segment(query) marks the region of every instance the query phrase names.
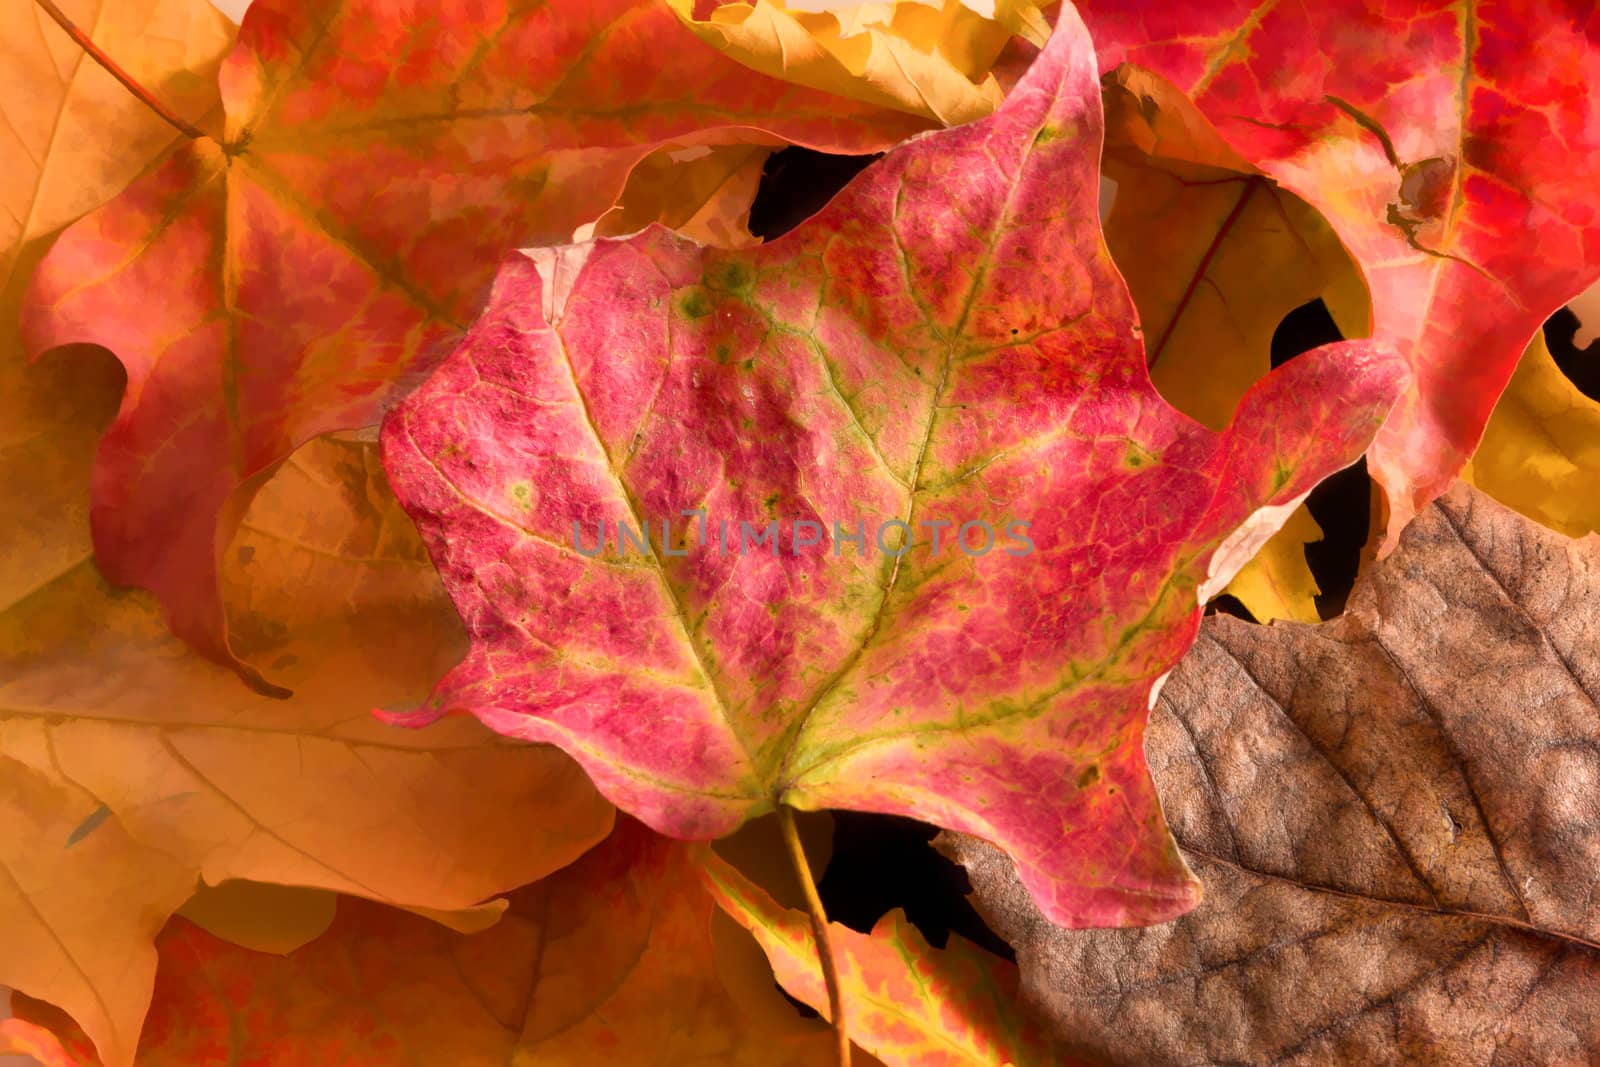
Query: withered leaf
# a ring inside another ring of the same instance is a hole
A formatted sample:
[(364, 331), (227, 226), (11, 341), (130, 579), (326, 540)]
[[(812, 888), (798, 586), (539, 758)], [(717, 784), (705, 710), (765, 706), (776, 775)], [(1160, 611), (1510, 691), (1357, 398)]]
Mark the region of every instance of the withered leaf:
[(1459, 484), (1421, 516), (1357, 591), (1346, 616), (1318, 625), (1254, 626), (1214, 616), (1165, 689), (1147, 735), (1148, 759), (1175, 836), (1206, 889), (1205, 903), (1185, 918), (1160, 928), (1068, 932), (1043, 922), (1000, 854), (980, 842), (946, 835), (942, 844), (968, 866), (981, 910), (1018, 949), (1026, 995), (1045, 1010), (1062, 1036), (1116, 1064), (1589, 1064), (1600, 1055), (1600, 755), (1600, 612), (1600, 541), (1564, 539)]

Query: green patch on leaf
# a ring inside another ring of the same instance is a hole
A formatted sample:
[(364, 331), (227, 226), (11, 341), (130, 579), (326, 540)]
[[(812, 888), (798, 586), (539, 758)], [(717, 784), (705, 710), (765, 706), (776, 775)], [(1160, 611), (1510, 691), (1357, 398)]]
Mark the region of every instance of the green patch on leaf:
[(699, 319), (709, 316), (712, 312), (712, 303), (704, 289), (697, 287), (689, 290), (680, 298), (678, 306), (681, 313), (689, 319)]
[(1152, 465), (1157, 461), (1157, 457), (1133, 439), (1129, 438), (1123, 460), (1124, 465), (1131, 469), (1141, 469)]
[(737, 293), (743, 293), (754, 287), (754, 271), (747, 264), (739, 262), (724, 262), (711, 267), (706, 273), (706, 284), (711, 287)]

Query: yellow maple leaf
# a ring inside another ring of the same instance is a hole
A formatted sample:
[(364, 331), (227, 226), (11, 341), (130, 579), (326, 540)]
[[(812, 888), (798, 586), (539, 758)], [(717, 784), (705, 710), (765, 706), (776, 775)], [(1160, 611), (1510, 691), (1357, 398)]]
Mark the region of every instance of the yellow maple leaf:
[(987, 4), (958, 0), (851, 3), (835, 0), (720, 4), (704, 19), (695, 18), (695, 0), (668, 0), (683, 21), (704, 40), (753, 69), (806, 86), (952, 124), (971, 121), (991, 113), (1004, 95), (990, 69), (1012, 35), (1021, 35), (1039, 46), (1050, 30), (1038, 7), (1026, 0), (992, 0)]
[(1480, 443), (1463, 474), (1463, 478), (1520, 513), (1575, 538), (1600, 529), (1600, 405), (1579, 391), (1556, 366), (1541, 332), (1533, 338), (1493, 413)]

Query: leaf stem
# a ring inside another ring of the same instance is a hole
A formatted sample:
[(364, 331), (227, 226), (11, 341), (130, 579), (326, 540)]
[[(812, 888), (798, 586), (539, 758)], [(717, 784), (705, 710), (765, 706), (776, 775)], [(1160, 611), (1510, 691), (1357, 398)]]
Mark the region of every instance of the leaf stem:
[(839, 1067), (851, 1067), (851, 1044), (846, 1027), (844, 1005), (835, 956), (831, 946), (828, 920), (796, 827), (793, 808), (780, 804), (777, 808), (779, 824), (792, 864), (805, 896), (815, 942), (829, 1001), (829, 1012), (836, 1038)]
[(51, 0), (35, 0), (36, 4), (72, 38), (88, 55), (158, 116), (191, 139), (205, 138), (204, 132), (173, 113), (104, 52)]

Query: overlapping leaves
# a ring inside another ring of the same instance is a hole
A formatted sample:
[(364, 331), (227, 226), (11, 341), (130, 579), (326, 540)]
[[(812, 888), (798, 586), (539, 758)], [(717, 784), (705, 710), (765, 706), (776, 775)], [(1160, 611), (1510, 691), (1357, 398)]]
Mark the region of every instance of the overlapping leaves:
[[(900, 146), (785, 239), (753, 250), (705, 250), (659, 229), (506, 262), (488, 308), (456, 353), (384, 423), (384, 462), (468, 625), (473, 647), (413, 723), (465, 708), (502, 733), (562, 745), (618, 805), (674, 836), (715, 837), (777, 804), (894, 812), (977, 833), (1008, 849), (1051, 919), (1076, 924), (1156, 921), (1192, 907), (1193, 883), (1170, 845), (1144, 767), (1140, 738), (1150, 690), (1191, 641), (1201, 607), (1320, 479), (1363, 451), (1402, 383), (1399, 362), (1372, 345), (1352, 344), (1308, 355), (1253, 388), (1227, 431), (1215, 433), (1171, 410), (1151, 385), (1129, 298), (1099, 236), (1095, 171), (1102, 119), (1092, 51), (1077, 17), (1066, 11), (1050, 43), (994, 117)], [(1032, 547), (982, 548), (964, 525), (1012, 533), (1021, 523)], [(698, 510), (708, 532), (664, 536), (662, 523)], [(631, 556), (617, 524), (655, 531)], [(749, 524), (772, 528), (767, 543), (750, 552)], [(599, 527), (612, 531), (599, 555), (579, 547), (590, 542)], [(851, 549), (840, 538), (861, 523), (869, 532)]]
[(215, 659), (230, 659), (216, 565), (251, 488), (298, 445), (319, 433), (373, 424), (469, 322), (505, 249), (562, 239), (611, 208), (636, 162), (663, 145), (800, 142), (838, 152), (879, 149), (925, 124), (906, 115), (852, 103), (764, 77), (700, 45), (663, 5), (643, 0), (510, 8), (435, 4), (416, 12), (379, 0), (310, 5), (265, 0), (252, 5), (221, 75), (224, 127), (217, 140), (196, 139), (58, 240), (34, 277), (23, 332), (33, 350), (85, 340), (110, 347), (128, 370), (129, 390), (97, 456), (93, 511), (97, 557), (111, 579), (152, 589), (161, 599), (175, 632)]
[[(179, 905), (227, 937), (295, 955), (278, 966), (176, 923), (161, 937), (163, 979), (141, 1061), (420, 1056), (452, 1062), (715, 1056), (735, 1062), (819, 1062), (821, 1027), (789, 1018), (746, 941), (735, 973), (713, 933), (713, 899), (757, 935), (788, 991), (825, 1011), (820, 969), (806, 928), (723, 862), (630, 825), (567, 870), (495, 904), (478, 902), (565, 865), (606, 833), (612, 811), (562, 755), (489, 737), (462, 719), (408, 735), (367, 719), (368, 705), (411, 705), (465, 645), (432, 567), (363, 438), (313, 436), (369, 424), (419, 384), (474, 316), (505, 248), (662, 224), (729, 251), (705, 250), (661, 229), (504, 262), (488, 313), (386, 427), (386, 458), (465, 624), (471, 650), (413, 722), (466, 708), (503, 733), (561, 744), (610, 797), (675, 836), (716, 836), (779, 804), (906, 813), (1002, 844), (1051, 922), (1153, 922), (1187, 909), (1196, 893), (1144, 770), (1142, 722), (1159, 682), (1194, 636), (1199, 606), (1266, 542), (1239, 593), (1263, 614), (1310, 615), (1304, 492), (1366, 448), (1405, 375), (1381, 345), (1313, 352), (1263, 381), (1269, 329), (1289, 306), (1322, 295), (1348, 333), (1364, 329), (1363, 272), (1379, 339), (1399, 346), (1416, 378), (1371, 455), (1400, 525), (1461, 466), (1532, 328), (1594, 273), (1592, 104), (1569, 80), (1595, 67), (1593, 16), (1557, 5), (1284, 9), (1274, 5), (1085, 5), (1105, 70), (1127, 58), (1108, 89), (1121, 114), (1110, 259), (1093, 218), (1100, 132), (1095, 58), (1074, 12), (995, 117), (897, 149), (790, 239), (757, 249), (745, 223), (767, 151), (783, 141), (864, 153), (931, 124), (987, 116), (1015, 75), (988, 76), (1010, 32), (1042, 37), (1037, 8), (870, 4), (846, 11), (626, 0), (535, 7), (256, 3), (215, 89), (227, 28), (208, 11), (162, 0), (113, 0), (68, 11), (120, 50), (140, 80), (215, 139), (180, 139), (60, 37), (6, 41), (30, 91), (0, 102), (24, 166), (9, 172), (0, 383), (12, 420), (0, 442), (7, 551), (0, 563), (0, 806), (6, 982), (67, 1006), (109, 1064), (131, 1057), (156, 960), (150, 939)], [(839, 939), (851, 1036), (890, 1064), (1063, 1062), (1016, 1005), (1016, 971), (959, 941), (936, 951), (899, 919)], [(1591, 528), (1592, 410), (1534, 341), (1468, 473), (1530, 515), (1575, 534)], [(161, 598), (111, 588), (88, 559), (86, 467), (123, 382), (106, 360), (68, 348), (25, 370), (11, 335), (22, 292), (52, 233), (142, 173), (125, 195), (72, 227), (42, 264), (23, 321), (34, 349), (98, 340), (123, 363), (128, 389), (95, 464), (93, 509), (99, 566)], [(1515, 927), (1484, 981), (1501, 982), (1583, 925), (1523, 883), (1520, 920), (1487, 896), (1465, 922)], [(305, 914), (252, 931), (236, 911), (288, 897), (233, 881), (190, 899), (202, 877), (313, 886)], [(1559, 956), (1528, 1002), (1581, 1023), (1585, 969)], [(1026, 522), (1030, 552), (968, 552), (972, 519), (1006, 536)], [(1424, 74), (1375, 63), (1366, 43), (1403, 30)], [(1188, 922), (1208, 943), (1242, 928), (1214, 902)], [(48, 1035), (8, 1019), (0, 1044), (53, 1056)], [(177, 635), (289, 701), (254, 694), (171, 638)], [(387, 902), (476, 934), (349, 899), (325, 935), (333, 890)], [(1197, 992), (1180, 1043), (1227, 1015)], [(614, 541), (598, 558), (577, 550), (600, 522)], [(631, 557), (614, 538), (648, 519), (651, 530)], [(1065, 1037), (1100, 1052), (1091, 1012)], [(1315, 1050), (1331, 1031), (1312, 1018), (1295, 1039)], [(1558, 897), (1584, 878), (1538, 869)], [(1225, 900), (1232, 884), (1201, 860), (1200, 875)], [(742, 519), (772, 539), (743, 553)], [(1160, 1057), (1171, 1032), (1130, 1035)]]
[(1546, 318), (1600, 276), (1600, 104), (1589, 89), (1600, 77), (1600, 13), (1558, 0), (1513, 4), (1405, 2), (1394, 5), (1348, 0), (1304, 6), (1245, 1), (1199, 4), (1176, 0), (1124, 5), (1116, 0), (1087, 0), (1081, 5), (1105, 71), (1125, 62), (1149, 68), (1186, 92), (1234, 150), (1323, 213), (1362, 269), (1373, 300), (1373, 336), (1394, 342), (1414, 369), (1413, 385), (1373, 446), (1369, 467), (1386, 492), (1390, 515), (1384, 543), (1391, 546), (1416, 510), (1445, 489), (1467, 462), (1525, 347)]
[(1459, 484), (1416, 519), (1394, 555), (1377, 566), (1341, 618), (1318, 625), (1255, 627), (1222, 617), (1207, 621), (1200, 642), (1164, 690), (1149, 734), (1152, 766), (1180, 843), (1208, 888), (1206, 903), (1186, 918), (1156, 931), (1061, 931), (1040, 923), (1001, 856), (971, 840), (948, 842), (970, 870), (980, 907), (1017, 947), (1025, 986), (1056, 1034), (1107, 1062), (1364, 1063), (1589, 1063), (1600, 1046), (1594, 989), (1600, 977), (1600, 925), (1593, 905), (1600, 813), (1595, 796), (1596, 599), (1600, 594), (1600, 546), (1543, 529)]
[[(489, 930), (460, 934), (420, 918), (364, 901), (343, 899), (329, 933), (282, 959), (220, 942), (185, 921), (174, 922), (158, 940), (162, 968), (137, 1062), (157, 1067), (227, 1062), (298, 1064), (448, 1063), (460, 1067), (576, 1067), (596, 1063), (714, 1063), (737, 1067), (827, 1067), (831, 1045), (823, 1024), (798, 1018), (768, 980), (760, 982), (720, 948), (712, 919), (717, 906), (698, 878), (697, 851), (623, 820), (610, 837), (562, 872), (512, 894), (505, 917)], [(69, 1052), (90, 1063), (93, 1051), (68, 1035)], [(22, 1006), (27, 1017), (64, 1026), (34, 1005)]]

